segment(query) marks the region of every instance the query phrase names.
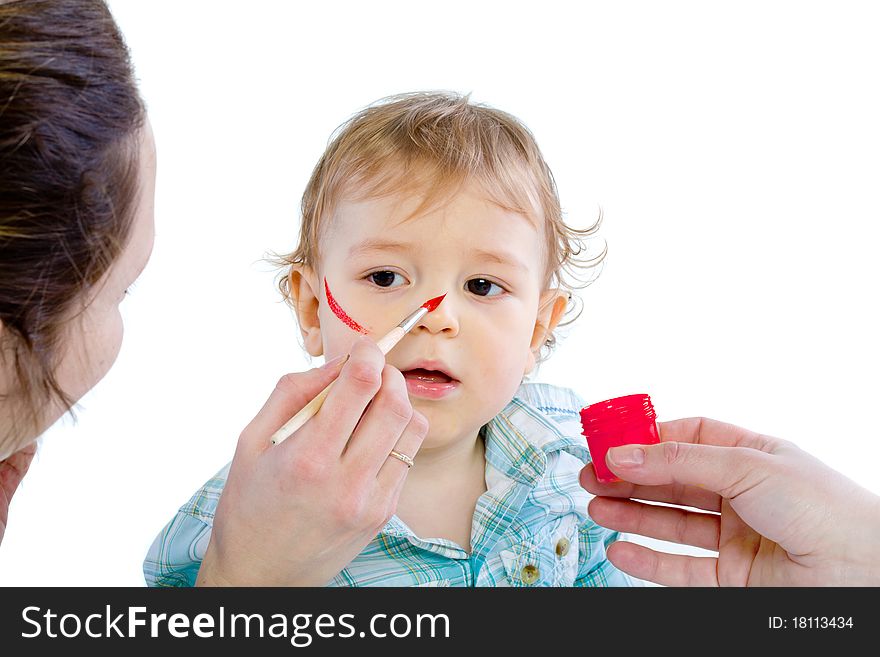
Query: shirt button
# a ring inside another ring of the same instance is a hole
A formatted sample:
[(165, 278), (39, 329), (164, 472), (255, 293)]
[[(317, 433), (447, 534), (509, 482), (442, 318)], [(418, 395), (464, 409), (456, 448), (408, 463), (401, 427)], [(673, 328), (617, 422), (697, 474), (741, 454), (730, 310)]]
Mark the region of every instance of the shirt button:
[(534, 565), (530, 564), (525, 566), (522, 570), (521, 574), (521, 578), (524, 584), (531, 585), (538, 581), (540, 574), (539, 569)]
[(570, 546), (570, 542), (567, 538), (563, 537), (558, 540), (555, 549), (555, 551), (558, 557), (563, 557), (567, 555), (569, 551)]

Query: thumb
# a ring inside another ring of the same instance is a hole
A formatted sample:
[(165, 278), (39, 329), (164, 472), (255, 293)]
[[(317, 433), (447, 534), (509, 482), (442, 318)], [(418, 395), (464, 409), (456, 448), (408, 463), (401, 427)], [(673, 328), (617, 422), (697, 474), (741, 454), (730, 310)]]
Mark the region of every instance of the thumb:
[(280, 379), (270, 396), (256, 416), (242, 432), (239, 442), (239, 448), (253, 449), (261, 451), (269, 446), (268, 437), (290, 419), (329, 384), (339, 376), (342, 367), (349, 355), (343, 355), (328, 362), (321, 367), (298, 373), (286, 374)]
[(772, 465), (772, 455), (759, 450), (745, 447), (726, 447), (670, 441), (652, 445), (628, 445), (609, 449), (606, 455), (606, 464), (620, 478), (633, 483), (644, 485), (657, 485), (676, 484), (697, 486), (709, 490), (729, 499), (733, 498), (757, 484), (767, 476)]

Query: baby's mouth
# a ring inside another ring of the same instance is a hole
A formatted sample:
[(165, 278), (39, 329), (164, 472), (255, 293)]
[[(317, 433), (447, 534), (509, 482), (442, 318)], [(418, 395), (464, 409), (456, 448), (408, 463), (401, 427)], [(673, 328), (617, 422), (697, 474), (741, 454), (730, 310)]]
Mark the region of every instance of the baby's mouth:
[(429, 370), (421, 368), (407, 370), (402, 373), (406, 380), (417, 381), (425, 383), (449, 383), (455, 380), (442, 371), (434, 370)]
[(418, 367), (403, 371), (408, 393), (412, 397), (430, 401), (441, 400), (456, 393), (461, 383), (443, 371)]

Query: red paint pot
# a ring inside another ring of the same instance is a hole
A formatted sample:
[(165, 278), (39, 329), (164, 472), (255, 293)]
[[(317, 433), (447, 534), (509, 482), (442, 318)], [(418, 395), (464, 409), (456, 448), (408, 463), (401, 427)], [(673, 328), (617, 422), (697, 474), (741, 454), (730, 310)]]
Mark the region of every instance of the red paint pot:
[(656, 414), (648, 394), (635, 394), (607, 400), (586, 406), (580, 411), (583, 434), (586, 438), (598, 481), (603, 482), (612, 482), (621, 481), (606, 466), (605, 458), (609, 448), (630, 444), (654, 445), (660, 442), (659, 433), (656, 423)]

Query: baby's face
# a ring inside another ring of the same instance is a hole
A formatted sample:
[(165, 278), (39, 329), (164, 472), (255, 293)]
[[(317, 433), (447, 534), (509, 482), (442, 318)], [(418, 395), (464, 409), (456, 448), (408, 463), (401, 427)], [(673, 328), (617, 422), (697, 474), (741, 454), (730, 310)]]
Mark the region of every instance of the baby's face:
[[(543, 233), (524, 216), (501, 209), (470, 187), (444, 205), (416, 218), (409, 218), (419, 200), (401, 196), (340, 204), (321, 244), (320, 271), (305, 276), (319, 303), (313, 327), (301, 320), (307, 347), (315, 356), (322, 351), (328, 359), (346, 353), (359, 334), (338, 318), (327, 303), (323, 278), (339, 307), (376, 341), (429, 298), (447, 294), (437, 309), (423, 318), (387, 356), (387, 362), (404, 372), (412, 405), (427, 417), (431, 427), (423, 448), (440, 447), (470, 438), (511, 400), (525, 373), (534, 366), (534, 354), (544, 339), (557, 293), (543, 290), (544, 271)], [(543, 302), (549, 307), (539, 319), (539, 305)]]

